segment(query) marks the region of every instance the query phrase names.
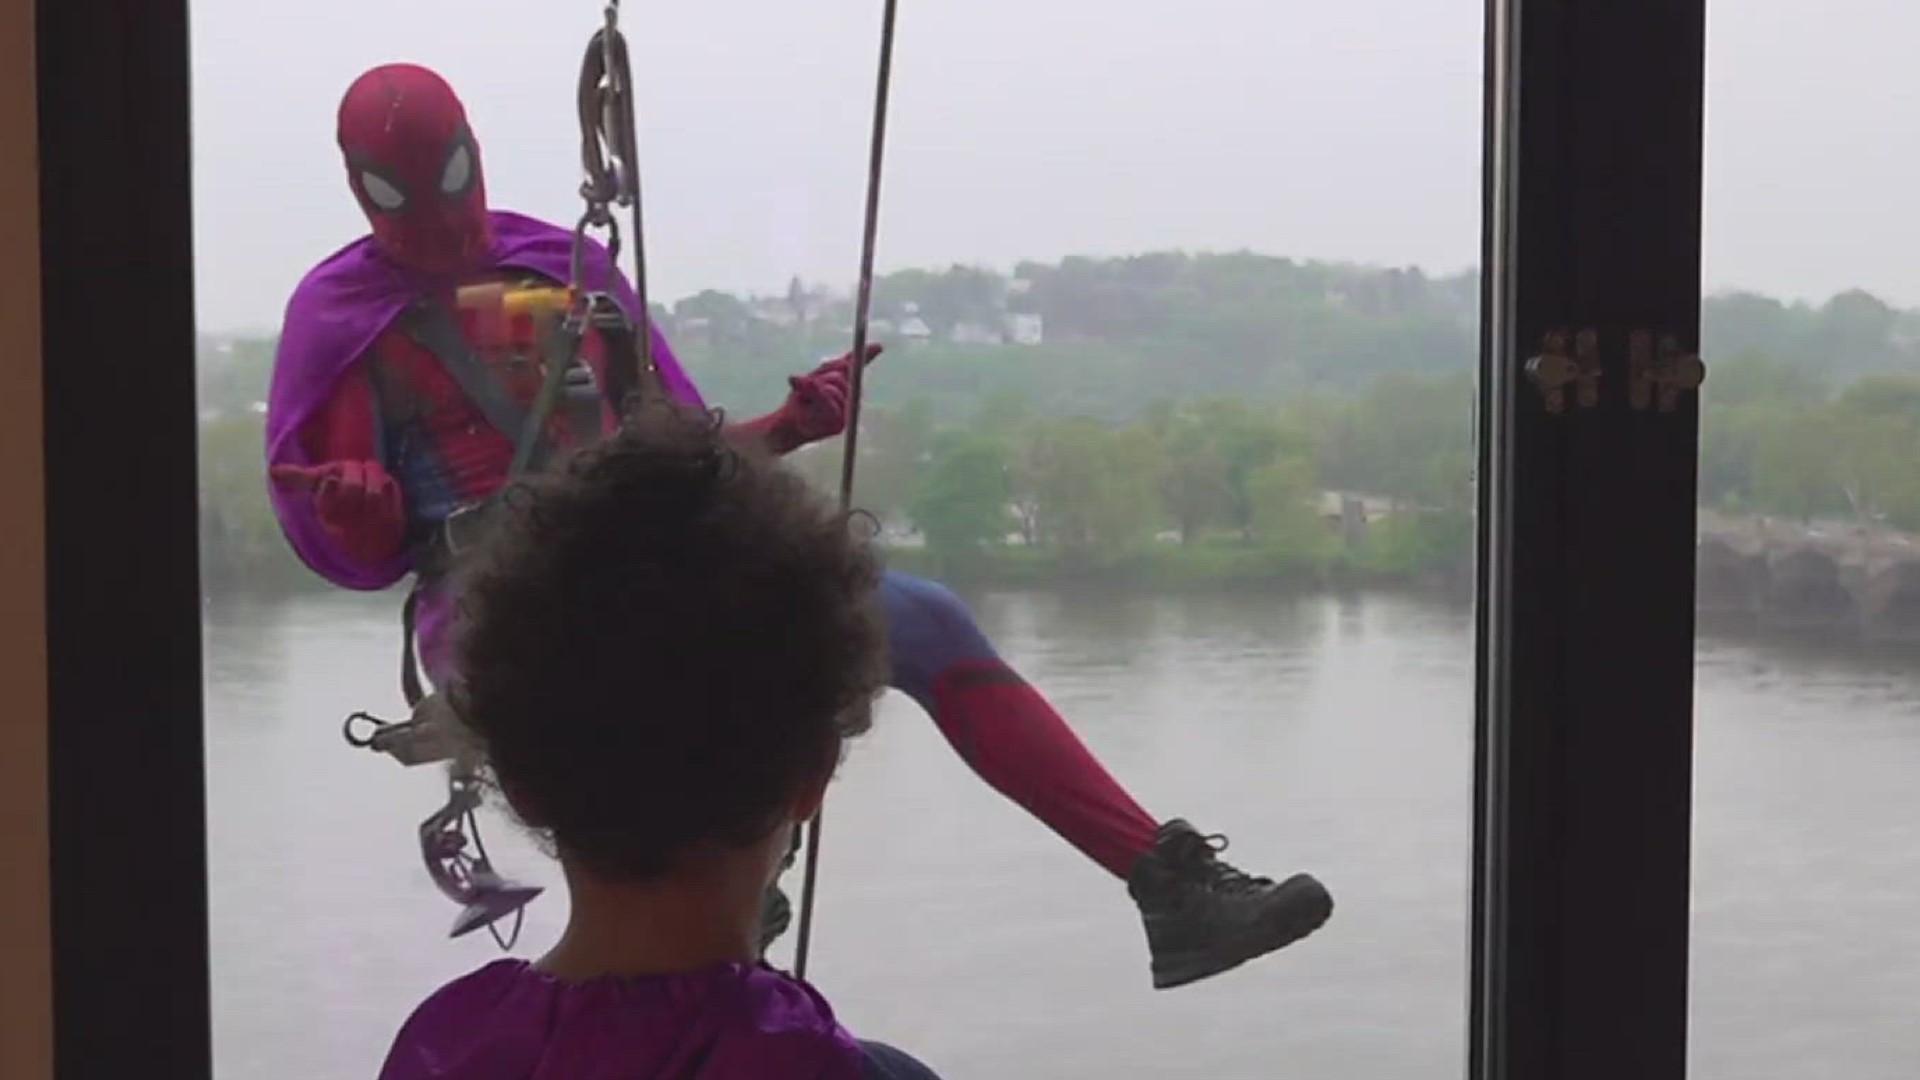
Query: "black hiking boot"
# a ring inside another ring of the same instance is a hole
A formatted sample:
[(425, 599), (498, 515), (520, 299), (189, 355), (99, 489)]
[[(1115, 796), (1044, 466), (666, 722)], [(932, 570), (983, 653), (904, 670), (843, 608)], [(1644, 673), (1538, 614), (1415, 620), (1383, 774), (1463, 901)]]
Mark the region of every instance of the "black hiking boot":
[(1217, 857), (1228, 846), (1224, 837), (1203, 835), (1182, 819), (1162, 825), (1153, 850), (1139, 858), (1129, 877), (1128, 890), (1141, 910), (1151, 956), (1152, 979), (1155, 990), (1175, 988), (1216, 975), (1299, 940), (1318, 929), (1331, 915), (1333, 904), (1329, 891), (1310, 875), (1298, 874), (1281, 883), (1245, 874)]
[(779, 885), (779, 877), (794, 865), (800, 845), (800, 832), (796, 830), (793, 844), (783, 859), (763, 898), (760, 944), (763, 957), (772, 944), (789, 929), (793, 919), (793, 908), (789, 898)]
[(776, 882), (769, 885), (764, 897), (761, 918), (760, 945), (763, 956), (775, 941), (789, 929), (793, 915), (791, 901)]

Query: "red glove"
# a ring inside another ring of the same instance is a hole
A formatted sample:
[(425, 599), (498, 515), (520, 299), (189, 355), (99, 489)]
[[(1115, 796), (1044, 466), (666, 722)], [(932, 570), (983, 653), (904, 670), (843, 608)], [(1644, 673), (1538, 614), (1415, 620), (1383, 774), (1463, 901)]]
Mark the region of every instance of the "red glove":
[[(789, 377), (790, 394), (785, 404), (774, 415), (775, 441), (792, 449), (839, 435), (846, 429), (850, 410), (852, 367), (852, 356), (850, 352), (821, 364), (810, 374)], [(870, 364), (884, 349), (879, 343), (866, 346), (865, 363)]]
[(310, 494), (317, 516), (332, 538), (356, 561), (379, 563), (399, 553), (403, 545), (406, 526), (402, 489), (378, 461), (333, 461), (319, 466), (276, 465), (270, 471), (271, 480), (284, 491)]

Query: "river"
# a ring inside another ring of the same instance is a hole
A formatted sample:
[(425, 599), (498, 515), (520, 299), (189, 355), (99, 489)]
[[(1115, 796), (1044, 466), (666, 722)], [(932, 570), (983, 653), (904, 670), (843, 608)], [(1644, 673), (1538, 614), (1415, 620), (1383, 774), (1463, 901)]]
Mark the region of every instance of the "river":
[[(1112, 596), (1026, 592), (972, 596), (982, 624), (1152, 811), (1230, 834), (1234, 862), (1273, 875), (1310, 868), (1334, 889), (1339, 906), (1329, 927), (1305, 943), (1215, 980), (1166, 994), (1149, 990), (1141, 928), (1123, 889), (973, 777), (911, 702), (890, 694), (873, 734), (856, 746), (830, 799), (813, 975), (855, 1031), (909, 1046), (953, 1080), (971, 1077), (1433, 1080), (1464, 1075), (1472, 650), (1469, 612), (1406, 597)], [(488, 938), (445, 939), (454, 910), (425, 880), (413, 827), (442, 797), (437, 772), (405, 769), (340, 742), (340, 717), (353, 708), (390, 709), (396, 699), (394, 599), (337, 596), (271, 604), (223, 602), (208, 608), (208, 738), (216, 1064), (219, 1080), (372, 1078), (398, 1022), (433, 987), (498, 955)], [(1711, 1080), (1906, 1080), (1920, 1056), (1920, 917), (1920, 669), (1710, 638), (1699, 655), (1693, 1075)], [(487, 818), (494, 861), (508, 874), (557, 885), (556, 871), (510, 824)], [(557, 891), (532, 906), (519, 952), (535, 952), (557, 933), (566, 902)]]

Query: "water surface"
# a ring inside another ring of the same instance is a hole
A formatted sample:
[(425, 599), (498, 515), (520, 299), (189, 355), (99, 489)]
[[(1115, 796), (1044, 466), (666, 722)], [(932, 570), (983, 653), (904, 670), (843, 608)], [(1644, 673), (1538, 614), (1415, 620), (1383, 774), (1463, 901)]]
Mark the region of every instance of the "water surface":
[[(854, 1030), (902, 1043), (957, 1080), (974, 1077), (1428, 1080), (1464, 1074), (1472, 648), (1468, 612), (1404, 597), (1110, 596), (1032, 592), (972, 596), (982, 623), (1151, 810), (1230, 834), (1234, 861), (1262, 873), (1314, 870), (1335, 890), (1340, 910), (1321, 936), (1227, 976), (1167, 994), (1150, 990), (1139, 921), (1122, 888), (972, 776), (910, 701), (889, 695), (874, 734), (856, 747), (830, 799), (814, 975)], [(454, 910), (429, 885), (414, 846), (414, 826), (441, 799), (440, 777), (345, 748), (338, 729), (347, 710), (395, 707), (396, 622), (392, 597), (331, 596), (278, 604), (221, 603), (209, 609), (209, 737), (216, 1058), (220, 1080), (372, 1077), (399, 1021), (433, 987), (498, 955), (486, 937), (446, 940)], [(1800, 1080), (1818, 1068), (1852, 1080), (1914, 1076), (1920, 1037), (1907, 1015), (1920, 990), (1920, 672), (1709, 642), (1701, 657), (1695, 1075), (1733, 1080)], [(489, 847), (505, 872), (557, 885), (555, 869), (506, 823), (488, 818)], [(555, 891), (531, 909), (520, 952), (535, 952), (557, 933), (566, 901)]]

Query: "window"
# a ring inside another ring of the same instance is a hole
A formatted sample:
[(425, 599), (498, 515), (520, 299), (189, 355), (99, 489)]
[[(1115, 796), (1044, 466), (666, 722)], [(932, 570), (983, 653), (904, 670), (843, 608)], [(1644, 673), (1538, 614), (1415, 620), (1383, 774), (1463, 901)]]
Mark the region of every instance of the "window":
[[(1322, 857), (1352, 871), (1354, 886), (1327, 874), (1344, 899), (1340, 921), (1289, 964), (1283, 959), (1137, 1011), (1105, 1000), (1094, 1017), (1061, 1017), (1085, 1036), (1110, 1038), (1130, 1024), (1183, 1033), (1219, 1024), (1210, 1005), (1240, 1013), (1261, 1039), (1321, 1047), (1334, 1067), (1403, 1072), (1458, 1068), (1458, 1011), (1450, 1038), (1443, 1013), (1471, 968), (1470, 1064), (1475, 1076), (1678, 1076), (1683, 1047), (1693, 435), (1690, 397), (1675, 414), (1635, 413), (1624, 405), (1625, 340), (1633, 329), (1671, 333), (1690, 346), (1697, 317), (1699, 8), (1651, 3), (1495, 7), (1486, 289), (1488, 379), (1479, 412), (1484, 438), (1477, 781), (1471, 793), (1461, 772), (1454, 807), (1476, 806), (1472, 954), (1428, 941), (1357, 941), (1365, 927), (1400, 932), (1389, 918), (1435, 918), (1446, 901), (1420, 903), (1446, 880), (1391, 875), (1423, 858), (1420, 866), (1467, 866), (1464, 816), (1452, 827), (1431, 811), (1451, 797), (1442, 787), (1427, 794), (1388, 782), (1386, 769), (1341, 785), (1337, 773), (1274, 777), (1306, 803), (1231, 800), (1246, 773), (1201, 795), (1217, 802), (1195, 817), (1222, 817), (1241, 844), (1234, 851), (1268, 873), (1306, 858), (1257, 838), (1274, 820), (1322, 814)], [(172, 1075), (207, 1072), (203, 1049), (146, 1007), (169, 990), (190, 1033), (202, 1020), (204, 943), (194, 915), (206, 900), (180, 868), (202, 862), (196, 656), (180, 635), (193, 619), (184, 428), (191, 391), (183, 365), (191, 344), (179, 290), (186, 258), (183, 43), (176, 11), (145, 7), (110, 19), (77, 5), (42, 26), (45, 167), (69, 186), (47, 185), (50, 356), (103, 355), (115, 345), (102, 321), (62, 307), (85, 293), (78, 265), (57, 254), (105, 248), (107, 227), (88, 218), (108, 193), (91, 189), (115, 170), (89, 169), (78, 136), (65, 136), (55, 120), (99, 88), (78, 76), (99, 66), (50, 64), (84, 47), (123, 50), (106, 69), (126, 82), (116, 113), (142, 166), (137, 267), (132, 262), (94, 270), (112, 277), (130, 304), (152, 304), (155, 349), (181, 362), (140, 368), (140, 375), (104, 394), (75, 372), (49, 379), (49, 397), (71, 422), (57, 428), (50, 410), (50, 540), (66, 556), (49, 566), (56, 733), (53, 767), (62, 1002), (62, 1073), (124, 1056)], [(436, 786), (331, 746), (331, 708), (325, 718), (274, 714), (254, 728), (240, 727), (242, 693), (208, 693), (208, 798), (211, 806), (215, 984), (229, 958), (246, 946), (301, 949), (273, 918), (319, 921), (340, 933), (332, 953), (366, 958), (370, 971), (340, 965), (342, 982), (378, 988), (390, 966), (436, 964), (447, 975), (485, 955), (429, 937), (350, 927), (356, 903), (379, 919), (438, 921), (445, 913), (419, 883), (371, 883), (366, 877), (325, 886), (348, 906), (330, 910), (248, 903), (221, 865), (223, 823), (236, 827), (227, 850), (261, 851), (285, 878), (309, 883), (328, 873), (375, 875), (409, 857), (405, 808)], [(1142, 619), (1136, 604), (1076, 609), (1071, 601), (1036, 603), (981, 591), (977, 611), (1065, 706), (1168, 692), (1151, 668), (1185, 658), (1175, 644), (1190, 629), (1232, 627), (1226, 640), (1236, 645), (1265, 634), (1267, 648), (1318, 643), (1320, 660), (1367, 665), (1391, 657), (1397, 668), (1430, 674), (1459, 664), (1466, 642), (1444, 614), (1429, 618), (1395, 604), (1295, 602), (1233, 625), (1231, 600), (1152, 610)], [(1218, 709), (1244, 728), (1169, 749), (1164, 732), (1076, 718), (1094, 747), (1124, 770), (1218, 764), (1225, 749), (1254, 748), (1278, 764), (1335, 761), (1357, 753), (1366, 728), (1298, 718), (1295, 725), (1256, 729), (1246, 702), (1222, 694)], [(223, 1071), (285, 1065), (286, 1048), (263, 1040), (346, 1035), (319, 1045), (340, 1048), (350, 1069), (381, 1041), (353, 996), (259, 982), (254, 995), (273, 994), (285, 1010), (254, 1030), (255, 1048), (225, 1057), (244, 1028), (220, 1017), (222, 996), (213, 998)], [(1518, 374), (1550, 329), (1594, 326), (1611, 376), (1601, 407), (1550, 415)], [(873, 749), (872, 787), (837, 794), (835, 860), (863, 854), (857, 806), (887, 804), (888, 765), (945, 761), (927, 729), (896, 723)], [(368, 796), (348, 807), (269, 794), (271, 812), (248, 815), (248, 778), (218, 775), (236, 759), (275, 754), (287, 785), (316, 783), (319, 769), (369, 770)], [(208, 616), (210, 672), (217, 678), (227, 648), (232, 672), (296, 653), (307, 679), (326, 675), (305, 651), (315, 646), (302, 619), (259, 622), (258, 633), (224, 635), (216, 611)], [(104, 485), (152, 526), (153, 557), (134, 565), (83, 524), (80, 496)], [(90, 459), (81, 418), (114, 430), (155, 432), (151, 480), (115, 485), (112, 463)], [(130, 858), (154, 910), (185, 916), (185, 933), (154, 946), (104, 900)], [(113, 638), (121, 679), (102, 679), (97, 664), (82, 665), (83, 613), (111, 601), (128, 614)], [(1004, 811), (985, 857), (1018, 867), (1063, 857)], [(368, 830), (369, 845), (266, 849), (267, 841), (336, 843), (297, 828), (255, 837), (235, 817)], [(1466, 728), (1376, 729), (1398, 754), (1469, 752)], [(1271, 999), (1253, 987), (1307, 977), (1394, 974), (1371, 985), (1392, 998), (1329, 977), (1311, 990), (1284, 991), (1300, 1019), (1279, 1031)], [(852, 926), (823, 922), (820, 965), (843, 964), (850, 987), (873, 960), (837, 944), (855, 939)], [(1272, 1068), (1273, 1043), (1237, 1046), (1222, 1038), (1215, 1071), (1260, 1074)], [(1375, 802), (1391, 802), (1399, 836), (1338, 814), (1372, 782)], [(385, 617), (343, 601), (335, 642), (385, 634)], [(847, 867), (828, 866), (825, 920), (854, 918)], [(1067, 926), (1104, 901), (1061, 903), (1049, 916), (1065, 941), (1101, 927)], [(961, 791), (982, 800), (950, 761), (914, 793)], [(1381, 688), (1352, 681), (1349, 694), (1372, 707), (1370, 721), (1398, 707)], [(136, 289), (172, 253), (175, 293)], [(1336, 109), (1304, 110), (1315, 123), (1352, 137), (1355, 128)], [(1159, 160), (1136, 124), (1123, 131), (1148, 166)], [(124, 973), (111, 987), (80, 979), (82, 965)], [(1322, 44), (1365, 31), (1358, 18), (1326, 28)], [(1143, 794), (1158, 805), (1188, 777), (1156, 781)], [(994, 252), (928, 250), (923, 259), (985, 260)], [(1015, 920), (964, 927), (975, 934), (1030, 931)], [(959, 1054), (960, 1025), (923, 1031)], [(1408, 1042), (1382, 1053), (1382, 1033), (1370, 1025), (1391, 1024)], [(1425, 190), (1409, 217), (1445, 217)], [(1093, 990), (1110, 957), (1089, 961), (1079, 974)], [(126, 739), (90, 738), (84, 746), (78, 717)], [(1264, 685), (1283, 691), (1298, 674), (1279, 664)], [(930, 855), (895, 835), (896, 862)], [(1124, 909), (1103, 917), (1110, 941), (1125, 932)], [(1463, 933), (1465, 919), (1439, 916), (1433, 934)], [(289, 689), (249, 690), (268, 712)], [(1097, 621), (1106, 636), (1091, 647), (1073, 637)], [(121, 1036), (82, 1039), (81, 1018)], [(658, 220), (674, 220), (670, 185), (660, 194)], [(169, 402), (177, 427), (170, 434), (152, 411)], [(995, 1009), (1025, 985), (997, 983)], [(1097, 1076), (1113, 1063), (1093, 1055), (1078, 1059)], [(113, 804), (118, 815), (93, 815), (82, 829), (81, 812)], [(907, 889), (912, 879), (875, 875), (876, 884)], [(1455, 718), (1469, 705), (1462, 667)], [(1440, 717), (1442, 701), (1429, 696), (1418, 707)], [(1421, 852), (1396, 869), (1395, 847)], [(1412, 627), (1425, 641), (1381, 637)], [(1085, 672), (1127, 678), (1073, 683)], [(432, 982), (426, 967), (407, 968), (409, 978)], [(497, 839), (496, 858), (522, 858)], [(274, 752), (258, 749), (283, 735), (289, 741)]]
[[(1899, 1003), (1920, 973), (1920, 949), (1905, 900), (1920, 882), (1907, 850), (1920, 745), (1912, 702), (1920, 683), (1913, 665), (1913, 555), (1917, 362), (1906, 207), (1915, 169), (1892, 117), (1905, 113), (1920, 84), (1905, 66), (1880, 63), (1907, 26), (1898, 10), (1852, 4), (1809, 11), (1729, 6), (1716, 12), (1709, 41), (1704, 332), (1716, 369), (1704, 397), (1699, 564), (1698, 738), (1691, 1062), (1698, 1077), (1778, 1078), (1823, 1068), (1858, 1077), (1906, 1075), (1920, 1044)], [(1790, 93), (1776, 75), (1794, 71)]]
[[(912, 4), (902, 13), (872, 337), (889, 347), (868, 384), (857, 501), (887, 523), (892, 567), (957, 587), (987, 635), (1151, 813), (1230, 834), (1234, 863), (1274, 877), (1310, 869), (1336, 890), (1338, 921), (1287, 953), (1177, 994), (1150, 993), (1138, 911), (1117, 879), (1055, 836), (1100, 847), (1105, 831), (1059, 811), (1030, 813), (991, 790), (1066, 781), (996, 763), (1029, 750), (1008, 727), (1044, 719), (893, 698), (831, 799), (813, 973), (854, 1028), (901, 1039), (953, 1074), (1006, 1070), (1022, 1059), (1093, 1076), (1128, 1068), (1254, 1076), (1275, 1054), (1325, 1070), (1416, 1076), (1465, 1056), (1472, 754), (1472, 425), (1478, 330), (1479, 21), (1470, 8), (1413, 2), (1388, 22), (1299, 4), (1274, 12), (1222, 1), (1092, 25), (1061, 0), (1020, 11)], [(452, 911), (420, 875), (412, 826), (439, 801), (438, 778), (339, 745), (340, 716), (396, 707), (397, 595), (333, 589), (291, 559), (263, 495), (258, 452), (273, 323), (303, 271), (368, 226), (332, 158), (332, 106), (372, 55), (361, 35), (313, 31), (300, 55), (260, 67), (254, 41), (285, 14), (211, 1), (196, 6), (196, 171), (206, 543), (209, 780), (216, 1069), (256, 1076), (297, 1045), (314, 1076), (371, 1071), (412, 1004), (493, 953), (484, 935), (447, 942)], [(667, 337), (709, 400), (749, 417), (779, 406), (790, 375), (847, 346), (877, 6), (759, 4), (628, 12), (644, 84), (649, 273)], [(578, 214), (571, 55), (594, 20), (554, 19), (510, 39), (417, 16), (388, 40), (424, 43), (467, 104), (492, 202), (570, 224)], [(496, 867), (555, 889), (530, 909), (522, 955), (555, 937), (566, 911), (555, 869), (494, 814), (482, 820)], [(795, 457), (830, 488), (843, 450), (835, 440)], [(552, 58), (532, 80), (498, 75), (507, 55)], [(1397, 57), (1391, 88), (1353, 57)], [(902, 952), (924, 952), (939, 977), (902, 973)], [(291, 967), (321, 975), (263, 995)], [(1408, 199), (1406, 161), (1418, 162), (1425, 195)], [(1185, 1034), (1202, 1021), (1220, 1036), (1198, 1045)], [(1321, 94), (1328, 108), (1273, 110)], [(1270, 1026), (1273, 1010), (1314, 1021)], [(1222, 35), (1240, 21), (1273, 31)]]

